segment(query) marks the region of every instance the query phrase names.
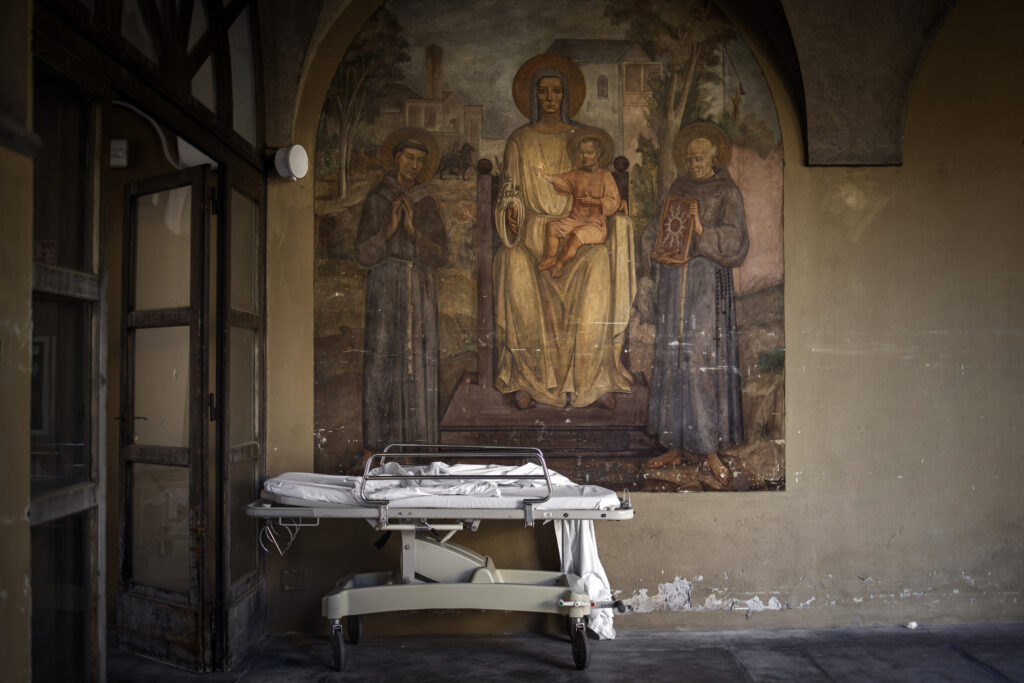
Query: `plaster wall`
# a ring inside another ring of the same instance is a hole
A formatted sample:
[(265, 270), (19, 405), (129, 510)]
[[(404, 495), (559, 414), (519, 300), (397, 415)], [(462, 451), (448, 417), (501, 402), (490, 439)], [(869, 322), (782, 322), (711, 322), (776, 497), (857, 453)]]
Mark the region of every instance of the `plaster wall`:
[[(5, 550), (0, 556), (0, 660), (3, 664), (3, 679), (10, 681), (27, 681), (31, 679), (31, 537), (28, 517), (30, 497), (29, 458), (10, 456), (30, 452), (30, 406), (28, 401), (3, 399), (0, 411), (0, 452), (6, 454), (2, 459), (5, 474), (0, 481), (0, 546)], [(32, 205), (33, 160), (0, 144), (0, 206), (4, 206), (4, 216), (0, 223), (0, 357), (0, 383), (4, 396), (26, 397), (30, 394), (32, 323), (31, 319)], [(0, 29), (0, 69), (4, 74), (4, 92), (0, 97), (0, 115), (19, 128), (31, 119), (30, 93), (31, 67), (28, 36), (33, 4), (25, 0), (5, 4), (6, 21)]]
[(1021, 18), (1020, 8), (994, 1), (958, 5), (929, 50), (910, 102), (902, 168), (811, 168), (801, 165), (796, 118), (784, 98), (777, 97), (786, 140), (786, 177), (787, 491), (783, 494), (663, 496), (637, 497), (638, 519), (629, 529), (607, 524), (598, 529), (602, 547), (627, 549), (602, 558), (612, 577), (629, 577), (635, 608), (677, 607), (694, 612), (682, 617), (671, 609), (619, 622), (647, 627), (691, 626), (710, 627), (743, 626), (756, 613), (762, 625), (816, 625), (1017, 619), (1022, 616), (1022, 512), (1018, 490), (1023, 471), (1017, 423), (1024, 400), (1024, 308), (1018, 299), (1024, 280), (1019, 258), (1024, 242), (1020, 228), (1022, 139), (1019, 109), (1024, 100), (1020, 46), (1005, 22)]
[[(31, 318), (32, 182), (32, 160), (0, 147), (0, 205), (6, 206), (4, 219), (0, 225), (0, 270), (3, 274), (3, 284), (0, 288), (0, 385), (7, 396), (28, 396), (30, 392), (32, 323)], [(4, 680), (30, 680), (31, 590), (30, 586), (29, 469), (29, 458), (5, 457), (4, 476), (0, 485), (0, 547), (5, 548), (0, 558), (0, 661), (4, 662)], [(30, 418), (28, 401), (5, 401), (0, 414), (0, 448), (6, 453), (28, 453), (30, 449)]]
[[(812, 168), (805, 166), (798, 117), (774, 63), (761, 62), (776, 95), (784, 138), (787, 379), (787, 491), (738, 494), (646, 494), (633, 496), (638, 518), (626, 524), (598, 524), (599, 545), (612, 584), (636, 611), (615, 621), (618, 629), (731, 628), (1021, 620), (1024, 616), (1024, 510), (1019, 501), (1024, 462), (1018, 424), (1024, 402), (1024, 277), (1021, 217), (1024, 213), (1024, 48), (1016, 33), (1024, 18), (1020, 3), (976, 0), (955, 6), (925, 58), (910, 100), (902, 167)], [(312, 467), (312, 188), (301, 181), (270, 188), (268, 288), (268, 474)], [(341, 573), (387, 565), (388, 555), (370, 550), (370, 529), (340, 524), (302, 534), (290, 554), (269, 563), (270, 630), (320, 630), (319, 597)], [(551, 562), (550, 530), (486, 526), (465, 542), (507, 566), (529, 567)], [(312, 149), (316, 120), (333, 60), (312, 58), (296, 115), (296, 140)], [(506, 622), (416, 617), (379, 619), (379, 626), (394, 631), (514, 630), (533, 627), (525, 617)], [(345, 50), (340, 35), (358, 27), (361, 6), (345, 8), (320, 49)], [(282, 592), (281, 571), (301, 571), (303, 579)], [(759, 36), (745, 31), (759, 59)]]

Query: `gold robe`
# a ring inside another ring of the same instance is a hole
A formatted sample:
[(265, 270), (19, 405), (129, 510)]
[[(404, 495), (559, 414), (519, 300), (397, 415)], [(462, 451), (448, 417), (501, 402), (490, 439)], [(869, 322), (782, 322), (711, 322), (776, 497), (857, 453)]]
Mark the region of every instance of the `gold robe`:
[[(543, 257), (547, 222), (569, 215), (572, 197), (559, 195), (551, 183), (535, 174), (538, 167), (551, 174), (565, 173), (573, 168), (568, 144), (573, 128), (557, 133), (542, 133), (527, 125), (515, 130), (508, 140), (504, 157), (503, 188), (496, 211), (496, 227), (502, 243), (494, 259), (494, 289), (497, 360), (495, 384), (501, 392), (527, 391), (537, 402), (558, 406), (568, 404), (578, 407), (588, 406), (609, 392), (631, 392), (631, 377), (622, 364), (621, 351), (635, 289), (632, 236), (628, 217), (619, 212), (609, 218), (608, 238), (603, 244), (584, 245), (566, 265), (562, 277), (554, 278), (549, 270), (537, 271), (537, 265)], [(505, 222), (505, 209), (510, 201), (519, 207), (519, 230), (513, 233)]]

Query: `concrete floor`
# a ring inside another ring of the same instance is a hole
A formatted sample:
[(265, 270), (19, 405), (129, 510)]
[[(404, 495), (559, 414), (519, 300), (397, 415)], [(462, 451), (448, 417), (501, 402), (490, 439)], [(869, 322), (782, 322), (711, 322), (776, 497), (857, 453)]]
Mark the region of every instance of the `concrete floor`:
[(874, 627), (805, 630), (622, 632), (613, 641), (591, 641), (590, 667), (584, 671), (574, 669), (568, 637), (534, 634), (498, 636), (366, 637), (357, 645), (346, 645), (347, 665), (342, 675), (329, 671), (330, 647), (325, 636), (270, 636), (235, 672), (195, 675), (113, 649), (108, 656), (109, 682), (157, 683), (186, 681), (256, 683), (314, 681), (372, 681), (428, 683), (434, 681), (563, 681), (577, 683), (639, 681), (800, 681), (1024, 681), (1024, 624), (987, 624), (960, 626), (922, 626), (918, 628)]

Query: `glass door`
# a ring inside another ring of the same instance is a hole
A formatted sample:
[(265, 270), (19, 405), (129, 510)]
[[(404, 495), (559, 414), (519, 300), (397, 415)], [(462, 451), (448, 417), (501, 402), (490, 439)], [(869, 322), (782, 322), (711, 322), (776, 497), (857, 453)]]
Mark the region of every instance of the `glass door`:
[(265, 581), (255, 522), (244, 514), (244, 507), (256, 497), (263, 474), (264, 234), (262, 177), (235, 175), (223, 167), (216, 174), (205, 165), (126, 184), (122, 322), (121, 555), (119, 626), (122, 647), (193, 670), (231, 670), (265, 632)]
[(263, 282), (262, 271), (263, 255), (262, 184), (249, 188), (232, 185), (225, 203), (218, 247), (220, 281), (217, 318), (220, 334), (217, 395), (223, 408), (219, 417), (218, 472), (221, 531), (219, 574), (223, 600), (217, 614), (224, 622), (221, 640), (223, 669), (231, 669), (265, 632), (265, 582), (261, 568), (262, 554), (258, 552), (256, 522), (244, 514), (245, 507), (257, 497), (264, 476), (263, 441)]
[(213, 664), (210, 598), (215, 592), (206, 570), (210, 554), (209, 424), (215, 408), (209, 391), (208, 316), (210, 206), (207, 201), (208, 166), (200, 166), (126, 184), (122, 306), (122, 364), (120, 452), (121, 480), (121, 541), (118, 613), (121, 643), (124, 648), (194, 670), (209, 670)]

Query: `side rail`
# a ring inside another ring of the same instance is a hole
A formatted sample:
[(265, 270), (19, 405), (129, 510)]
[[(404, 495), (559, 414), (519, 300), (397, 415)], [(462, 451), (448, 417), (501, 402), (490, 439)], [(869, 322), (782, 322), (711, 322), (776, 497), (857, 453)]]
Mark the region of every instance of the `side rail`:
[(511, 478), (507, 473), (475, 474), (448, 473), (442, 474), (396, 474), (372, 473), (374, 469), (381, 468), (391, 460), (420, 460), (429, 462), (444, 458), (470, 461), (479, 460), (492, 463), (503, 460), (534, 461), (541, 467), (542, 474), (525, 475), (521, 474), (513, 475), (516, 480), (543, 480), (546, 486), (546, 494), (542, 497), (524, 499), (523, 504), (526, 526), (534, 526), (533, 506), (548, 501), (552, 494), (552, 485), (549, 471), (541, 449), (535, 448), (489, 446), (470, 446), (427, 444), (390, 444), (382, 452), (373, 454), (367, 459), (358, 492), (360, 499), (368, 504), (379, 506), (381, 521), (386, 520), (390, 500), (386, 498), (374, 498), (367, 495), (366, 488), (368, 481), (407, 480), (434, 480), (451, 482), (476, 480), (499, 481)]

